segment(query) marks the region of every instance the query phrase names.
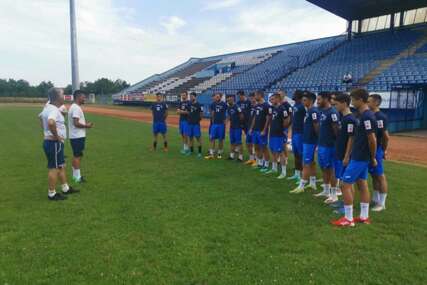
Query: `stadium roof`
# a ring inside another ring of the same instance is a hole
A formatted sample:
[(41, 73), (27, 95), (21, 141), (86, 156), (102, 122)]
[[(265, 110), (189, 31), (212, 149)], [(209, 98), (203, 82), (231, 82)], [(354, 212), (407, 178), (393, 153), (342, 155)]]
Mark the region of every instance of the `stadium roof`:
[(385, 15), (402, 11), (426, 7), (426, 0), (306, 0), (309, 2), (347, 20), (353, 20), (370, 18)]

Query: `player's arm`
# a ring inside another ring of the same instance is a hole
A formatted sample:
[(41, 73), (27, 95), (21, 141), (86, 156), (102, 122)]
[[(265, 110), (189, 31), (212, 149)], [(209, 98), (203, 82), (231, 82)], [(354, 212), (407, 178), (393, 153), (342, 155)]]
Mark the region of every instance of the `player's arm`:
[(55, 139), (59, 141), (60, 141), (64, 140), (58, 134), (57, 130), (56, 121), (54, 119), (50, 118), (48, 120), (48, 128), (52, 134)]
[(255, 125), (255, 116), (253, 116), (251, 124), (250, 123), (249, 133), (252, 133), (253, 129)]
[(271, 123), (272, 117), (272, 108), (269, 108), (268, 110), (268, 114), (266, 118), (266, 121), (264, 127), (262, 131), (263, 136), (264, 135), (266, 134), (269, 127)]
[(377, 163), (375, 155), (376, 155), (377, 143), (376, 136), (374, 132), (370, 132), (369, 134), (368, 132), (368, 141), (371, 158), (371, 162), (374, 167), (375, 165), (376, 167)]
[(349, 137), (348, 141), (347, 141), (345, 153), (343, 161), (343, 165), (346, 166), (349, 164), (352, 148), (353, 148), (354, 138), (352, 135), (351, 137)]
[(73, 125), (77, 128), (82, 128), (82, 129), (86, 128), (90, 128), (92, 127), (92, 123), (88, 123), (84, 124), (80, 123), (80, 118), (78, 117), (73, 117)]
[(311, 114), (313, 123), (314, 130), (317, 135), (319, 135), (319, 132), (320, 126), (319, 122), (317, 118), (317, 114), (318, 113), (314, 112)]

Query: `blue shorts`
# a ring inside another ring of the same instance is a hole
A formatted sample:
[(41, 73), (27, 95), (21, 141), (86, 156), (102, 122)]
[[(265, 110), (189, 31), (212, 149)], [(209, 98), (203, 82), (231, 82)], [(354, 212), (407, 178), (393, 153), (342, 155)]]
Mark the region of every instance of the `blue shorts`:
[(225, 139), (225, 124), (212, 124), (210, 128), (210, 140), (219, 140), (221, 141)]
[(193, 137), (200, 138), (201, 136), (201, 129), (200, 124), (188, 124), (186, 130), (186, 136), (190, 137), (191, 138), (195, 138)]
[(314, 162), (315, 153), (317, 145), (313, 144), (303, 144), (303, 164), (307, 164), (306, 165), (310, 164)]
[(283, 137), (274, 137), (270, 136), (269, 141), (269, 147), (271, 151), (271, 152), (276, 153), (282, 153), (284, 150), (283, 145), (283, 141), (284, 141)]
[(242, 143), (242, 129), (240, 128), (230, 128), (229, 132), (230, 142), (233, 145), (241, 145)]
[(329, 169), (334, 168), (335, 154), (335, 148), (333, 147), (329, 147), (319, 146), (318, 149), (318, 158), (319, 164), (321, 169)]
[(384, 174), (384, 168), (383, 164), (384, 156), (384, 150), (381, 148), (383, 147), (378, 147), (376, 153), (377, 166), (375, 167), (369, 165), (369, 169), (368, 169), (370, 174), (376, 176), (380, 176)]
[(188, 122), (189, 121), (182, 120), (180, 121), (179, 122), (179, 129), (180, 135), (184, 136), (185, 135), (187, 134)]
[(345, 166), (344, 168), (343, 161), (341, 160), (335, 159), (334, 162), (335, 175), (336, 179), (338, 179), (342, 180), (343, 174), (346, 168)]
[(57, 169), (61, 168), (65, 166), (64, 147), (64, 143), (56, 141), (46, 140), (44, 140), (43, 147), (48, 163), (47, 165), (48, 169)]
[(356, 183), (356, 181), (361, 180), (367, 180), (368, 176), (368, 166), (370, 164), (366, 161), (362, 161), (350, 160), (349, 164), (346, 168), (342, 177), (342, 179), (345, 183), (352, 184)]
[(70, 142), (73, 153), (73, 156), (78, 158), (83, 156), (83, 152), (85, 148), (85, 142), (86, 138), (84, 137), (82, 138), (70, 139)]
[(302, 157), (303, 155), (303, 134), (297, 133), (296, 133), (292, 135), (292, 150), (295, 155)]
[(153, 134), (157, 135), (158, 134), (166, 134), (167, 132), (167, 126), (165, 122), (154, 122), (153, 125)]
[(252, 135), (253, 143), (254, 145), (258, 145), (263, 147), (267, 146), (268, 143), (268, 139), (267, 135), (262, 136), (260, 131), (253, 131)]

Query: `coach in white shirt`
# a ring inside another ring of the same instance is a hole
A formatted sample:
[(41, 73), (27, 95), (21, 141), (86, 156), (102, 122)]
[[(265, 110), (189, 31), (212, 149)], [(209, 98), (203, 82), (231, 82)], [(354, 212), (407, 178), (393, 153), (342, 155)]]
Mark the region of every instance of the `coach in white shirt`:
[(43, 148), (48, 162), (48, 182), (49, 186), (48, 193), (48, 198), (53, 201), (64, 200), (66, 197), (56, 192), (56, 187), (58, 176), (62, 186), (62, 192), (65, 194), (70, 194), (78, 192), (78, 191), (69, 186), (67, 182), (65, 169), (64, 146), (64, 141), (66, 138), (66, 129), (64, 117), (58, 108), (64, 104), (64, 97), (63, 90), (58, 88), (52, 88), (48, 90), (49, 103), (44, 108), (40, 115), (40, 119), (42, 123), (44, 138)]
[(94, 125), (91, 123), (86, 121), (83, 111), (81, 107), (85, 102), (86, 98), (85, 92), (78, 90), (73, 93), (74, 102), (71, 106), (68, 112), (68, 121), (70, 142), (73, 152), (73, 159), (72, 163), (73, 173), (73, 180), (78, 183), (85, 182), (84, 178), (81, 176), (81, 172), (80, 167), (84, 149), (85, 149), (86, 129), (90, 128)]

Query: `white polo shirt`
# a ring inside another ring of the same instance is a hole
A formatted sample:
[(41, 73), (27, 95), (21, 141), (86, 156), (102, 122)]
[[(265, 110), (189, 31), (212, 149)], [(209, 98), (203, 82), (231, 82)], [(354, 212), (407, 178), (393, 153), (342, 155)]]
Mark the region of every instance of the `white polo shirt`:
[(86, 123), (85, 117), (82, 109), (78, 104), (74, 103), (73, 103), (68, 111), (68, 117), (69, 135), (70, 139), (74, 139), (87, 137), (86, 136), (86, 129), (84, 128), (79, 128), (75, 127), (74, 123), (74, 119), (78, 119), (81, 124), (85, 125)]
[(64, 116), (62, 114), (58, 107), (55, 106), (51, 104), (46, 104), (40, 116), (42, 120), (43, 126), (44, 136), (45, 138), (52, 137), (53, 135), (48, 126), (48, 121), (51, 119), (55, 121), (58, 135), (59, 136), (64, 139), (66, 139), (67, 135)]

